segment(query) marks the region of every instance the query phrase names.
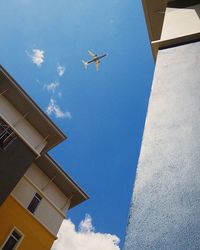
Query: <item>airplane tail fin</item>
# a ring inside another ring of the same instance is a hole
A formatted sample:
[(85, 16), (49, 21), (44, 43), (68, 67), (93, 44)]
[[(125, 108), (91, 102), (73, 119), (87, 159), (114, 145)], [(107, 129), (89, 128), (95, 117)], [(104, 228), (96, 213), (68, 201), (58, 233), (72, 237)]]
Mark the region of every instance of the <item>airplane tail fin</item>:
[(88, 63), (86, 61), (82, 60), (83, 66), (84, 64), (85, 69), (87, 69)]

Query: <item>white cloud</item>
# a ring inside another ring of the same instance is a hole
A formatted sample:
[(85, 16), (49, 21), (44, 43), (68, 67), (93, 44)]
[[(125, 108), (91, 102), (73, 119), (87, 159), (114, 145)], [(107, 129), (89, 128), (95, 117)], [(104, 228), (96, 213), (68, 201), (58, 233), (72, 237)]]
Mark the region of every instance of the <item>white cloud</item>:
[(58, 95), (61, 99), (62, 97), (62, 92), (58, 92)]
[(33, 63), (37, 65), (38, 67), (42, 67), (41, 66), (44, 61), (44, 51), (39, 49), (33, 49), (32, 52), (32, 54), (28, 54), (30, 53), (27, 51), (26, 52), (27, 55), (31, 57)]
[(95, 230), (95, 229), (92, 224), (92, 219), (90, 215), (88, 214), (86, 214), (85, 219), (81, 221), (79, 227), (79, 231), (82, 233), (87, 233), (94, 232)]
[(56, 118), (66, 118), (71, 119), (72, 117), (71, 113), (69, 111), (63, 112), (56, 102), (56, 100), (52, 98), (51, 98), (49, 103), (46, 109), (47, 114), (49, 115), (54, 114)]
[(65, 67), (60, 65), (57, 67), (57, 72), (60, 77), (64, 75), (65, 71)]
[(54, 93), (57, 87), (59, 87), (59, 83), (57, 82), (53, 82), (49, 84), (44, 86), (48, 91), (52, 91)]
[(39, 85), (41, 85), (42, 84), (40, 80), (38, 79), (36, 79), (36, 83)]
[(51, 250), (106, 250), (120, 250), (119, 245), (120, 241), (118, 237), (114, 235), (95, 232), (95, 230), (92, 224), (92, 219), (90, 215), (86, 215), (85, 219), (80, 223), (78, 231), (75, 229), (75, 225), (68, 219), (69, 220), (64, 220), (58, 233), (58, 238), (54, 243)]

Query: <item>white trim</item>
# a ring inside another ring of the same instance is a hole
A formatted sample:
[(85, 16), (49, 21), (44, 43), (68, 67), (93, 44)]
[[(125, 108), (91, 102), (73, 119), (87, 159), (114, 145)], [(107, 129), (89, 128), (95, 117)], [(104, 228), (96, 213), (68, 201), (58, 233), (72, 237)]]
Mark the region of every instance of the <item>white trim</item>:
[(19, 233), (21, 237), (14, 248), (14, 250), (17, 250), (25, 236), (18, 228), (14, 226), (7, 237), (6, 238), (1, 247), (0, 246), (0, 250), (2, 250), (5, 245), (10, 237), (14, 231), (18, 232)]
[(8, 89), (4, 90), (4, 91), (0, 93), (0, 97), (2, 95), (8, 91)]

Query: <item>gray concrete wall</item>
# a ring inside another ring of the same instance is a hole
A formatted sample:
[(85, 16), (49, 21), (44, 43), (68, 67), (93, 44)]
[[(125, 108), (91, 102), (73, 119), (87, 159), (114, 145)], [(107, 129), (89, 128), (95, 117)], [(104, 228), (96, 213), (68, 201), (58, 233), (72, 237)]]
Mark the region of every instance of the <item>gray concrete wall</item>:
[(0, 150), (0, 205), (2, 204), (18, 182), (24, 174), (35, 158), (35, 156), (31, 150), (28, 147), (21, 139), (18, 138), (11, 143), (6, 149), (7, 150)]
[(130, 209), (129, 223), (126, 236), (124, 250), (144, 250), (148, 249), (159, 250), (195, 250), (200, 249), (200, 42), (188, 44), (159, 51), (155, 72), (151, 95), (142, 144), (133, 196)]

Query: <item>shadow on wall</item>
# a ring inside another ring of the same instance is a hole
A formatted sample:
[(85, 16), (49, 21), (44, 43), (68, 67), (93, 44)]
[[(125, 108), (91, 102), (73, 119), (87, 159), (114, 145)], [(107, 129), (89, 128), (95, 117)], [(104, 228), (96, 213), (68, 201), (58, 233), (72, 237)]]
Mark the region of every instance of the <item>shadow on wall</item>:
[(199, 0), (175, 0), (173, 1), (169, 1), (167, 5), (168, 7), (177, 8), (185, 8), (189, 7), (193, 5), (199, 4), (200, 2)]
[[(200, 0), (174, 0), (176, 1), (172, 1), (168, 2), (167, 6), (173, 8), (183, 8), (194, 9), (196, 12), (199, 18), (200, 18)], [(195, 5), (197, 6), (194, 6)]]
[[(200, 5), (199, 3), (199, 5), (195, 6), (195, 10), (199, 18), (200, 18)], [(200, 3), (200, 0), (199, 2)], [(191, 8), (192, 10), (192, 7)]]

